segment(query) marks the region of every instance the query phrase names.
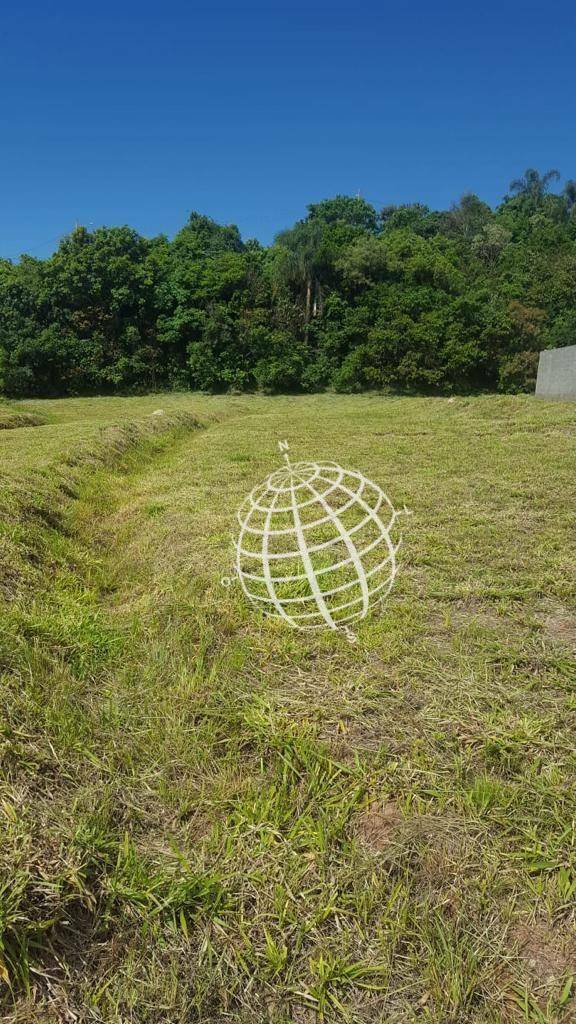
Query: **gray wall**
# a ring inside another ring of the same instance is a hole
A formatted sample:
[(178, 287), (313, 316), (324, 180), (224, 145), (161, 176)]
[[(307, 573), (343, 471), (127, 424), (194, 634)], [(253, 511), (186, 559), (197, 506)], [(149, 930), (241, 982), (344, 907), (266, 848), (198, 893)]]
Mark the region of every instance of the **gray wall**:
[(540, 354), (535, 394), (540, 397), (576, 399), (576, 344), (556, 349), (544, 350)]

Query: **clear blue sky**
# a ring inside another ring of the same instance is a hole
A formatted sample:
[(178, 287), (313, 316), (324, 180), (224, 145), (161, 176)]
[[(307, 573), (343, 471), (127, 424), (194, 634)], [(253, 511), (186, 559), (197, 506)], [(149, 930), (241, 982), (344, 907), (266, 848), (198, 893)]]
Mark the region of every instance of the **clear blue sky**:
[(415, 0), (411, 3), (320, 0), (248, 3), (142, 2), (24, 2), (4, 7), (0, 16), (1, 134), (1, 255), (14, 257), (24, 250), (45, 256), (75, 224), (130, 224), (145, 234), (175, 233), (193, 209), (239, 226), (244, 236), (269, 242), (275, 233), (304, 214), (306, 204), (339, 192), (364, 195), (378, 206), (419, 200), (441, 208), (471, 189), (493, 204), (504, 194), (510, 180), (529, 166), (559, 168), (565, 177), (576, 177), (575, 93), (576, 9), (572, 3), (476, 3)]

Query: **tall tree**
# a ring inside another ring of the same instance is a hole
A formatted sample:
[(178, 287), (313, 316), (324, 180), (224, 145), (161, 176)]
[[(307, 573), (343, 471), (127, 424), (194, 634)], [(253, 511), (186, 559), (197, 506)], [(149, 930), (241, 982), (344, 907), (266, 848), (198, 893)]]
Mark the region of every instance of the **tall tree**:
[(554, 168), (541, 175), (536, 169), (528, 168), (521, 177), (513, 180), (510, 184), (510, 191), (515, 195), (525, 197), (533, 201), (536, 205), (541, 203), (552, 182), (560, 179), (560, 172)]

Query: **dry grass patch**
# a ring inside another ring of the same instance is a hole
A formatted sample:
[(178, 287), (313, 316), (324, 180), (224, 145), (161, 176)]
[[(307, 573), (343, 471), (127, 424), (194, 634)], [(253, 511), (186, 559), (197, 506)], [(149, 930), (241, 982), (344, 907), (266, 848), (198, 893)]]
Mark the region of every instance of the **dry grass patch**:
[(35, 414), (22, 412), (18, 413), (13, 413), (9, 410), (4, 410), (0, 409), (0, 430), (8, 430), (26, 427), (33, 427), (42, 425), (45, 422), (42, 417)]

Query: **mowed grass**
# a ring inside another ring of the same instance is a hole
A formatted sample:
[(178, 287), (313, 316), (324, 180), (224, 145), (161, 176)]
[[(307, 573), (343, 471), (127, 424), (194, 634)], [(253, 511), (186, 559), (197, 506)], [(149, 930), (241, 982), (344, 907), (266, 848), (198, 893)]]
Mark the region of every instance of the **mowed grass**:
[[(126, 424), (155, 413), (161, 413), (168, 417), (178, 414), (189, 414), (203, 417), (208, 423), (222, 416), (230, 417), (246, 409), (246, 399), (239, 397), (200, 396), (174, 393), (153, 396), (89, 398), (59, 400), (36, 400), (8, 401), (0, 399), (0, 464), (3, 475), (20, 481), (27, 470), (50, 472), (55, 462), (69, 455), (76, 455), (80, 448), (88, 449), (100, 439), (101, 432), (111, 426)], [(13, 432), (16, 427), (19, 431), (17, 444)], [(254, 398), (252, 404), (265, 400)], [(39, 431), (34, 428), (40, 425), (44, 428)]]
[[(168, 1022), (387, 1022), (567, 1022), (575, 1019), (576, 908), (576, 406), (517, 398), (398, 399), (381, 397), (217, 398), (188, 396), (11, 403), (10, 414), (33, 413), (44, 425), (15, 427), (0, 436), (7, 467), (2, 538), (6, 552), (0, 644), (2, 701), (0, 821), (0, 977), (5, 1021)], [(330, 630), (306, 635), (262, 616), (248, 605), (237, 584), (221, 586), (232, 570), (235, 511), (248, 491), (281, 464), (276, 441), (288, 438), (293, 459), (335, 460), (374, 479), (411, 517), (402, 518), (401, 575), (383, 607), (356, 626), (357, 644)]]

